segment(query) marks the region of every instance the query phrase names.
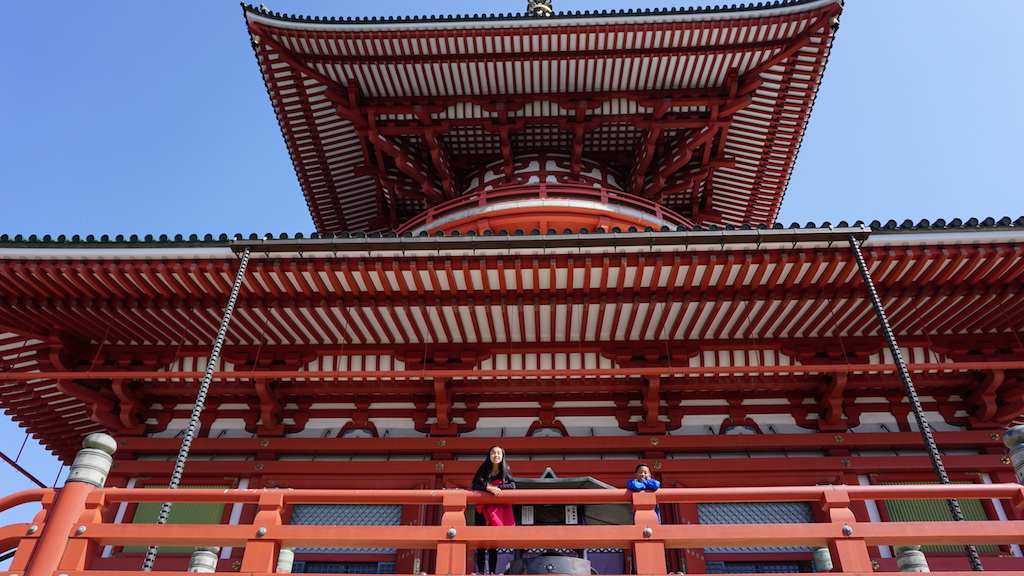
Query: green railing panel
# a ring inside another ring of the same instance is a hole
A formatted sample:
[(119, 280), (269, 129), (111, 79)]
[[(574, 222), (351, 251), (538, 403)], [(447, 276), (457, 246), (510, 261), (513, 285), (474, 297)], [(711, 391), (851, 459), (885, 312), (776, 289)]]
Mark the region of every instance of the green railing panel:
[[(946, 499), (928, 499), (926, 500), (885, 500), (884, 502), (890, 521), (899, 522), (953, 521), (953, 517)], [(989, 519), (980, 500), (974, 499), (959, 499), (958, 501), (965, 520), (972, 521), (988, 521)], [(922, 552), (963, 553), (964, 547), (957, 545), (928, 545), (922, 547)], [(937, 482), (879, 482), (884, 485), (935, 485)], [(979, 545), (976, 549), (980, 552), (1001, 552), (998, 545)], [(952, 484), (968, 484), (969, 482), (959, 481)]]
[[(173, 504), (166, 524), (220, 524), (223, 518), (225, 503), (182, 503)], [(134, 516), (131, 523), (142, 524), (153, 524), (157, 522), (162, 503), (138, 503)], [(190, 554), (194, 551), (194, 547), (165, 546), (160, 548), (160, 553), (186, 553)], [(182, 486), (178, 489), (202, 489), (211, 488), (224, 489), (233, 487), (228, 485), (200, 485), (196, 486)], [(149, 547), (139, 546), (127, 546), (123, 548), (123, 553), (145, 553)], [(147, 488), (167, 488), (167, 486), (147, 486)]]

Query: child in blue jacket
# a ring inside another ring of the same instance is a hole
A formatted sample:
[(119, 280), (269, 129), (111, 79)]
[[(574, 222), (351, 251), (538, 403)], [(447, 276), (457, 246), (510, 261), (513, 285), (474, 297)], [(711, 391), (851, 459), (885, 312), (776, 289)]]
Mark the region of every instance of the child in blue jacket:
[[(630, 480), (627, 485), (627, 488), (634, 491), (650, 490), (655, 491), (660, 488), (660, 482), (652, 478), (649, 466), (644, 463), (636, 465), (635, 472), (635, 479)], [(660, 510), (657, 504), (654, 509), (658, 519), (658, 523), (661, 524)]]

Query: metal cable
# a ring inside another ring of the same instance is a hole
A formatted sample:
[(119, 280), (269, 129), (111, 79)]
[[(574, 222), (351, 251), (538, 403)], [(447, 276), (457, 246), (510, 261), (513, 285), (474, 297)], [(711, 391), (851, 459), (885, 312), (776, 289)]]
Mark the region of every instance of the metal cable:
[[(250, 248), (246, 247), (241, 258), (234, 282), (207, 366), (202, 380), (185, 434), (182, 441), (168, 487), (174, 489), (178, 488), (183, 471), (184, 466), (190, 451), (190, 447), (198, 426), (214, 371), (219, 361), (219, 357), (244, 276), (250, 253)], [(142, 567), (142, 571), (151, 572), (159, 546), (150, 546), (145, 557)], [(161, 508), (156, 524), (161, 525), (166, 524), (173, 502), (164, 502)]]
[[(879, 298), (862, 254), (859, 242), (853, 234), (849, 234), (848, 239), (877, 318), (884, 334), (907, 397), (910, 403), (934, 470), (941, 484), (950, 484), (950, 482), (939, 453), (914, 385), (903, 361), (901, 353)], [(965, 550), (974, 571), (984, 571), (975, 545), (965, 545)], [(948, 499), (947, 503), (955, 521), (964, 521), (965, 519), (957, 499)]]

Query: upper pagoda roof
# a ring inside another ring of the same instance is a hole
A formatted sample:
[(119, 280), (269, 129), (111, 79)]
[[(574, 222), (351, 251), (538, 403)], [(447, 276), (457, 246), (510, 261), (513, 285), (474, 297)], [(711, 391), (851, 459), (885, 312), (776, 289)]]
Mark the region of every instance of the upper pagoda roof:
[(772, 224), (776, 218), (830, 49), (842, 0), (813, 0), (728, 8), (559, 14), (551, 18), (511, 16), (375, 19), (334, 19), (287, 16), (247, 6), (245, 14), (262, 73), (317, 229), (320, 233), (390, 230), (432, 207), (462, 195), (469, 179), (485, 166), (498, 162), (512, 175), (518, 154), (542, 151), (561, 155), (577, 175), (586, 160), (599, 163), (618, 178), (625, 192), (658, 202), (698, 224)]

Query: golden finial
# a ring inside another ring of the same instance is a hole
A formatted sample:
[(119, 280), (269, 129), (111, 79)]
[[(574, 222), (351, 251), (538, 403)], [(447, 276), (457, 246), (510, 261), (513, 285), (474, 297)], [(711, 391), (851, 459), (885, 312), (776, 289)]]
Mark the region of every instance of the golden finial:
[(536, 17), (549, 17), (553, 15), (552, 0), (529, 0), (527, 7), (527, 14)]

